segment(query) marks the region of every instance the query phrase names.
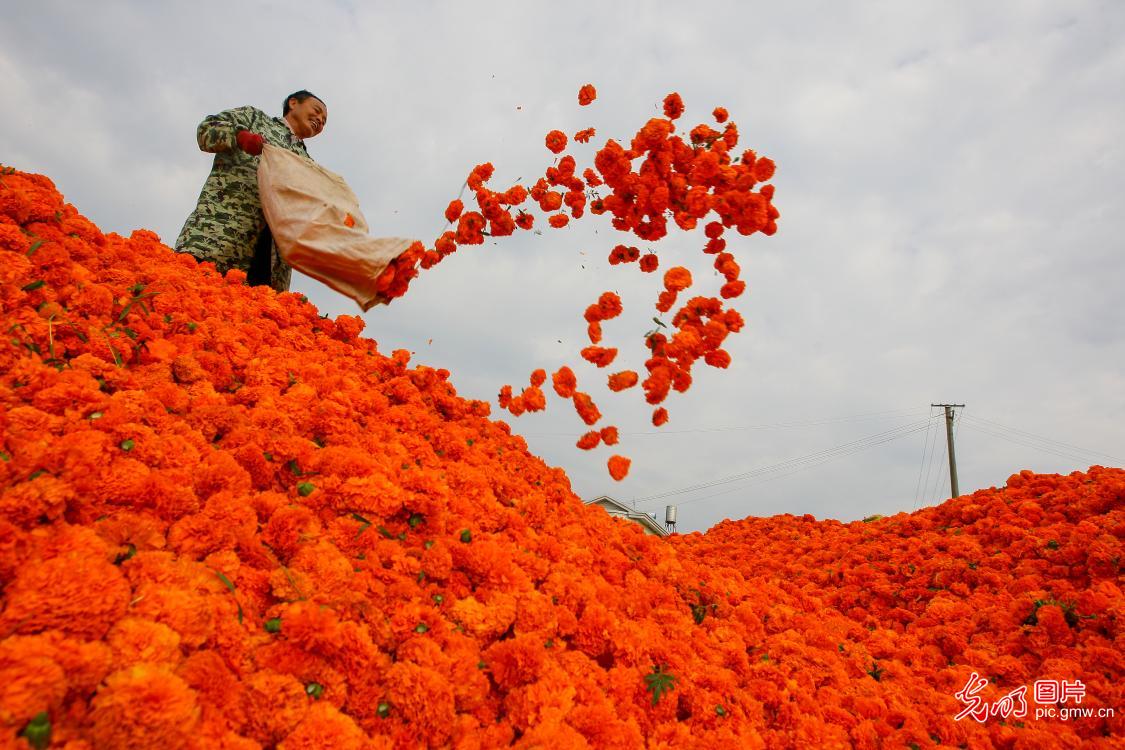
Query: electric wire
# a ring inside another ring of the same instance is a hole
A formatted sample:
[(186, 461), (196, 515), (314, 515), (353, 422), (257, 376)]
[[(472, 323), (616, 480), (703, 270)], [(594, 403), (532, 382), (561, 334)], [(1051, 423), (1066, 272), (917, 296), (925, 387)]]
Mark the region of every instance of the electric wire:
[(918, 422), (914, 422), (836, 446), (775, 464), (664, 492), (638, 498), (637, 503), (643, 503), (702, 490), (721, 485), (753, 478), (764, 473), (775, 472), (809, 463), (829, 459), (859, 451), (910, 434), (921, 431), (929, 425), (932, 420), (928, 419)]
[[(919, 414), (919, 408), (891, 410), (846, 416), (763, 424), (670, 430), (656, 430), (632, 432), (619, 432), (623, 436), (656, 436), (758, 430), (785, 429), (796, 429), (868, 419), (891, 418), (895, 416), (911, 416)], [(527, 433), (522, 435), (526, 438), (559, 437), (575, 438), (580, 437), (580, 433), (568, 432), (551, 432), (549, 433)]]
[[(927, 489), (924, 498), (925, 505), (932, 505), (936, 503), (941, 490), (944, 472), (939, 468), (934, 469), (938, 464), (947, 462), (947, 454), (948, 446), (947, 441), (942, 440), (940, 434), (935, 439), (935, 449), (931, 456), (931, 469), (933, 469), (934, 482), (932, 490)], [(937, 459), (937, 443), (941, 442), (941, 459)], [(944, 411), (936, 417), (944, 420)], [(941, 433), (940, 428), (935, 431)]]
[(1098, 451), (1091, 450), (1002, 424), (996, 421), (973, 415), (968, 416), (970, 427), (983, 430), (987, 428), (1004, 433), (1011, 433), (1010, 437), (1004, 438), (1013, 440), (1020, 439), (1028, 442), (1022, 443), (1025, 447), (1038, 447), (1075, 455), (1068, 455), (1063, 457), (1074, 458), (1084, 456), (1096, 456), (1109, 459), (1117, 463), (1125, 463), (1125, 459)]
[[(933, 475), (935, 461), (936, 463), (937, 443), (940, 438), (940, 428), (935, 427), (933, 433), (933, 440), (930, 446), (930, 451), (926, 467), (925, 477), (922, 484), (919, 504), (926, 505), (930, 495), (931, 479)], [(931, 418), (933, 418), (933, 412), (931, 407)]]
[[(853, 454), (874, 446), (916, 433), (925, 429), (924, 425), (916, 425), (902, 433), (887, 436), (877, 441), (834, 454), (799, 458), (764, 467), (749, 473), (752, 475), (742, 479), (732, 481), (749, 482), (745, 484), (700, 497), (679, 501), (677, 505), (687, 505), (745, 489), (748, 487), (786, 477), (823, 464), (833, 459)], [(768, 475), (775, 472), (785, 472), (772, 476)], [(646, 502), (644, 497), (636, 502)], [(820, 453), (829, 453), (827, 450)]]
[[(932, 420), (927, 423), (925, 435), (923, 441), (921, 463), (920, 463), (918, 476), (916, 484), (914, 503), (913, 507), (916, 509), (921, 500), (922, 477), (926, 464), (927, 454), (930, 448), (930, 444), (933, 424)], [(932, 407), (931, 409), (931, 417), (932, 415)]]
[(985, 434), (1037, 452), (1051, 455), (1068, 460), (1083, 463), (1090, 461), (1089, 455), (1081, 455), (1075, 452), (1064, 451), (1024, 439), (972, 422), (968, 427), (973, 431)]

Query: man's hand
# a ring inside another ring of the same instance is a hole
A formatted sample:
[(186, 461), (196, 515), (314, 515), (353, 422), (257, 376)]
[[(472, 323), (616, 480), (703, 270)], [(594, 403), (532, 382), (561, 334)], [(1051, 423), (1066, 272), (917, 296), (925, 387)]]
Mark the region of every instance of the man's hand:
[(240, 130), (236, 135), (236, 141), (239, 148), (250, 155), (257, 156), (262, 153), (263, 145), (264, 141), (261, 135), (245, 130)]

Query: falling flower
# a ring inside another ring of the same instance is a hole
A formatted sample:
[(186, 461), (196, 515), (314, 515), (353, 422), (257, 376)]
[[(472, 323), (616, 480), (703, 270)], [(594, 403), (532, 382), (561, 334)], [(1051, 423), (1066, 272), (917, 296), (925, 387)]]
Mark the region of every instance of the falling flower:
[(553, 153), (559, 154), (565, 149), (567, 142), (567, 136), (561, 130), (552, 130), (546, 136), (545, 141), (547, 148)]
[(616, 481), (621, 481), (626, 477), (629, 471), (631, 460), (626, 457), (618, 455), (613, 455), (608, 461), (608, 467), (611, 477)]
[(608, 379), (608, 387), (613, 391), (618, 392), (632, 387), (636, 385), (638, 381), (638, 374), (630, 370), (626, 370), (610, 375)]
[(577, 386), (576, 376), (570, 367), (564, 365), (552, 375), (552, 384), (555, 391), (560, 398), (568, 399), (572, 397)]
[(666, 117), (673, 120), (679, 118), (684, 113), (684, 103), (678, 93), (671, 93), (665, 97), (663, 103), (664, 113)]
[(601, 442), (602, 437), (599, 431), (590, 431), (583, 434), (579, 439), (576, 444), (579, 449), (586, 450), (590, 450), (596, 447)]

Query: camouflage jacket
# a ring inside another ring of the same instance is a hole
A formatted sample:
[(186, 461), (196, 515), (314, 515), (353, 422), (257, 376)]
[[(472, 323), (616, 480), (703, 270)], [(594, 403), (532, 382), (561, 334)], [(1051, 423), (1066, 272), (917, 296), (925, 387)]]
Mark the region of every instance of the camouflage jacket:
[[(187, 219), (176, 242), (176, 251), (192, 254), (198, 261), (212, 261), (221, 274), (235, 267), (248, 272), (258, 238), (266, 224), (260, 205), (257, 177), (258, 157), (247, 154), (236, 145), (236, 132), (247, 130), (261, 135), (266, 142), (308, 157), (304, 143), (294, 135), (284, 119), (270, 116), (253, 107), (247, 106), (225, 111), (205, 118), (197, 128), (197, 138), (200, 150), (215, 154), (213, 166), (200, 194), (196, 208)], [(271, 255), (271, 286), (279, 292), (289, 288), (291, 269), (279, 256), (274, 245)]]

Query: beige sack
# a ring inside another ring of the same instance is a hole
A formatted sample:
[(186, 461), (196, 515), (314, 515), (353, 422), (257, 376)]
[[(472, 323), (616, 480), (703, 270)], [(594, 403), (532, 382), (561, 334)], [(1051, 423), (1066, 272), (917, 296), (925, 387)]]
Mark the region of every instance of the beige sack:
[(400, 238), (378, 238), (369, 236), (367, 223), (359, 208), (357, 198), (341, 177), (305, 157), (284, 149), (265, 144), (259, 161), (258, 178), (262, 208), (280, 255), (292, 268), (318, 280), (356, 301), (363, 310), (386, 301), (375, 291), (375, 280), (388, 264), (412, 244), (412, 240)]

